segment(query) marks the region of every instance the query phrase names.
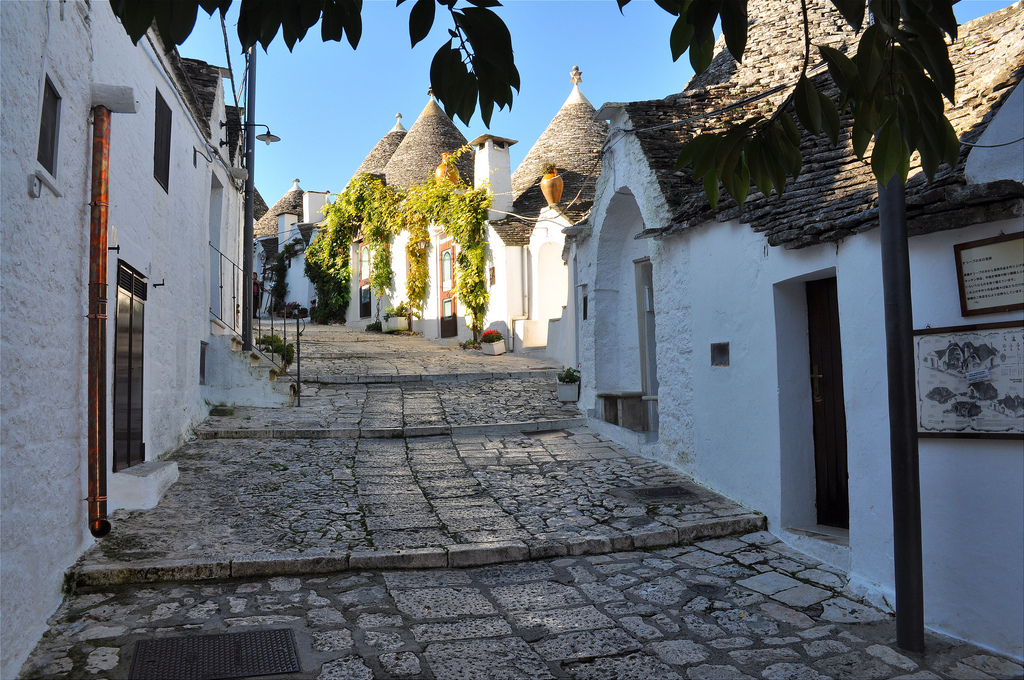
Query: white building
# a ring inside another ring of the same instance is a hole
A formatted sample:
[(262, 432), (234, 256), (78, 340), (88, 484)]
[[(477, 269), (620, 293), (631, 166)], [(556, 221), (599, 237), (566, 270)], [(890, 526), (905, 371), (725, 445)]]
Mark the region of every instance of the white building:
[[(242, 281), (229, 275), (241, 258), (241, 198), (238, 174), (240, 110), (225, 105), (220, 68), (181, 58), (152, 31), (133, 46), (107, 3), (71, 2), (0, 2), (2, 167), (2, 322), (0, 336), (4, 364), (2, 418), (0, 561), (0, 677), (14, 678), (61, 600), (64, 573), (93, 542), (88, 506), (99, 534), (102, 530), (104, 490), (99, 486), (91, 503), (89, 478), (106, 479), (106, 511), (153, 506), (177, 474), (175, 465), (158, 459), (184, 442), (215, 402), (280, 404), (288, 398), (267, 381), (254, 381), (247, 358), (232, 353), (232, 331), (238, 324)], [(89, 357), (91, 267), (98, 283), (95, 296), (106, 301), (93, 307), (96, 340), (103, 328), (106, 338)], [(89, 431), (106, 464), (88, 472)], [(108, 172), (99, 170), (105, 148), (109, 150)]]
[[(891, 605), (894, 580), (886, 357), (876, 189), (869, 165), (854, 158), (846, 131), (835, 148), (823, 137), (803, 136), (804, 171), (780, 199), (753, 192), (742, 209), (724, 199), (716, 214), (688, 173), (675, 171), (674, 160), (695, 126), (663, 124), (689, 119), (792, 79), (800, 55), (799, 6), (751, 1), (748, 49), (740, 66), (719, 46), (712, 68), (680, 93), (663, 100), (604, 105), (600, 113), (612, 128), (591, 217), (570, 245), (578, 266), (583, 406), (594, 428), (675, 466), (703, 484), (768, 516), (769, 529), (789, 543), (847, 570), (854, 588)], [(1024, 656), (1024, 466), (1019, 439), (922, 437), (920, 444), (926, 626), (1017, 658)], [(914, 169), (907, 190), (915, 329), (1020, 321), (1020, 311), (962, 316), (953, 246), (1022, 230), (1024, 142), (992, 149), (964, 146), (957, 169), (944, 168), (930, 184)], [(1021, 137), (1024, 91), (1018, 83), (1024, 64), (1024, 6), (1018, 4), (963, 26), (951, 52), (959, 89), (948, 115), (963, 142), (997, 144)], [(812, 40), (848, 41), (843, 20), (827, 2), (812, 8)]]
[[(294, 254), (286, 259), (286, 273), (287, 293), (283, 302), (298, 302), (300, 307), (309, 308), (316, 297), (315, 288), (305, 274), (305, 250), (315, 237), (318, 228), (323, 219), (322, 208), (327, 204), (328, 192), (307, 192), (300, 187), (299, 180), (295, 179), (290, 189), (254, 223), (255, 252), (254, 269), (268, 291), (274, 283), (272, 269), (278, 256), (291, 244), (290, 250)], [(259, 312), (266, 313), (270, 304), (269, 295), (263, 295)]]
[[(600, 167), (600, 150), (608, 125), (594, 118), (596, 111), (579, 89), (579, 69), (573, 69), (571, 94), (513, 174), (510, 170), (510, 147), (518, 142), (494, 135), (483, 135), (469, 143), (432, 98), (408, 133), (399, 122), (374, 148), (356, 171), (382, 177), (389, 186), (404, 188), (432, 179), (444, 153), (451, 153), (469, 144), (473, 153), (463, 153), (457, 164), (461, 180), (480, 189), (485, 183), (493, 195), (488, 232), (488, 289), (490, 297), (483, 328), (500, 330), (510, 351), (533, 350), (574, 366), (576, 357), (571, 308), (566, 308), (571, 275), (564, 260), (565, 230), (589, 212)], [(441, 228), (434, 226), (427, 246), (430, 288), (422, 318), (414, 321), (413, 329), (436, 341), (465, 341), (472, 336), (457, 296), (452, 295), (457, 247)], [(370, 287), (371, 253), (358, 232), (354, 238), (352, 256), (352, 297), (346, 322), (360, 328), (376, 317), (377, 309), (405, 301), (407, 232), (396, 237), (392, 245), (393, 286), (380, 301)], [(561, 202), (549, 207), (541, 192), (542, 165), (555, 164), (564, 184)]]

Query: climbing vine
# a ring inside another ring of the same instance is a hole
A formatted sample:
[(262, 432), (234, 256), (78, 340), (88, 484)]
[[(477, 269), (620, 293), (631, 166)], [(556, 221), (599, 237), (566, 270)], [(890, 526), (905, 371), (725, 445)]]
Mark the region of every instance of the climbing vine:
[[(370, 284), (379, 299), (393, 287), (392, 248), (394, 236), (408, 232), (408, 242), (405, 249), (410, 266), (404, 297), (411, 307), (422, 313), (428, 294), (429, 265), (426, 244), (430, 242), (430, 224), (440, 225), (457, 244), (455, 293), (467, 311), (475, 338), (481, 329), (489, 298), (486, 286), (487, 232), (486, 225), (491, 198), (485, 188), (474, 190), (460, 184), (432, 179), (403, 191), (387, 186), (377, 178), (364, 174), (355, 178), (338, 198), (325, 209), (328, 227), (321, 230), (310, 249), (317, 256), (307, 259), (307, 275), (314, 283), (321, 298), (325, 297), (324, 290), (344, 288), (350, 298), (351, 269), (347, 254), (357, 230), (361, 230), (364, 244), (371, 248), (372, 256)], [(320, 256), (321, 251), (345, 247), (347, 267), (328, 267), (329, 259)], [(456, 153), (450, 161), (453, 167)]]
[(351, 297), (351, 256), (352, 224), (344, 219), (339, 211), (328, 210), (326, 214), (325, 223), (318, 231), (317, 235), (306, 251), (305, 266), (305, 274), (314, 285), (318, 296), (316, 309), (311, 312), (312, 319), (320, 323), (344, 322)]
[(274, 281), (270, 289), (271, 299), (269, 305), (269, 311), (274, 312), (282, 310), (288, 293), (287, 274), (290, 261), (300, 253), (304, 244), (300, 237), (296, 237), (280, 249), (272, 266), (271, 270)]

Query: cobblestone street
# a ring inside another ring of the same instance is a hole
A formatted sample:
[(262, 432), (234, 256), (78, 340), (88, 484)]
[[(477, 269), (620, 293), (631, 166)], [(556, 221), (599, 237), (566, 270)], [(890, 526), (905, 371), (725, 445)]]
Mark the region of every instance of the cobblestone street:
[(22, 671), (23, 678), (129, 678), (138, 641), (244, 631), (290, 629), (301, 672), (267, 677), (327, 680), (412, 678), (512, 680), (518, 678), (847, 680), (1021, 677), (1021, 665), (951, 639), (929, 634), (926, 655), (898, 652), (893, 620), (852, 593), (842, 572), (798, 552), (764, 530), (764, 519), (658, 463), (637, 456), (589, 430), (574, 405), (557, 402), (553, 367), (549, 362), (449, 348), (408, 336), (380, 336), (342, 328), (310, 326), (303, 337), (303, 391), (301, 407), (276, 409), (217, 407), (192, 441), (165, 458), (177, 462), (180, 477), (153, 510), (113, 513), (112, 530), (68, 574), (69, 595)]

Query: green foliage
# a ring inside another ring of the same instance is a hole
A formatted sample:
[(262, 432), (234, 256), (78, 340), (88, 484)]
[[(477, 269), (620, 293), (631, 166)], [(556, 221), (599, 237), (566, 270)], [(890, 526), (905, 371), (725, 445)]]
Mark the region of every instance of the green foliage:
[[(484, 123), (488, 126), (495, 107), (511, 107), (514, 89), (519, 90), (521, 79), (514, 63), (511, 36), (503, 21), (491, 8), (501, 6), (497, 0), (468, 0), (460, 6), (460, 0), (435, 0), (450, 17), (449, 39), (438, 50), (431, 65), (431, 86), (450, 117), (457, 115), (468, 125), (478, 103)], [(279, 32), (290, 51), (319, 21), (321, 40), (340, 41), (344, 36), (354, 50), (362, 35), (361, 0), (240, 0), (237, 34), (244, 50), (259, 43), (266, 50)], [(133, 42), (137, 43), (154, 22), (166, 43), (181, 45), (193, 30), (199, 7), (211, 16), (216, 11), (226, 14), (233, 0), (109, 0), (113, 10)], [(436, 6), (434, 0), (415, 0), (410, 11), (409, 32), (412, 47), (428, 36), (434, 23)]]
[[(838, 103), (825, 95), (807, 75), (811, 48), (806, 5), (802, 7), (805, 56), (802, 73), (789, 97), (768, 120), (755, 117), (712, 133), (720, 143), (701, 142), (701, 154), (683, 149), (678, 166), (704, 161), (694, 177), (703, 181), (711, 206), (717, 206), (720, 181), (737, 202), (743, 204), (752, 182), (767, 196), (773, 189), (781, 195), (789, 178), (795, 179), (801, 172), (799, 135), (790, 134), (796, 125), (786, 109), (792, 104), (802, 125), (815, 135), (824, 130), (835, 143), (839, 135), (841, 113), (851, 111), (853, 145), (858, 157), (864, 158), (872, 138), (877, 141), (871, 153), (872, 170), (883, 185), (896, 173), (905, 181), (913, 152), (920, 152), (923, 170), (930, 179), (943, 162), (955, 166), (959, 156), (959, 141), (943, 109), (942, 97), (954, 101), (955, 77), (945, 39), (957, 39), (957, 21), (949, 0), (831, 0), (853, 30), (861, 31), (869, 4), (875, 22), (863, 31), (853, 59), (823, 46), (819, 47), (840, 94)], [(507, 26), (491, 8), (501, 6), (497, 0), (435, 0), (413, 0), (409, 18), (409, 35), (413, 47), (431, 32), (438, 5), (450, 14), (449, 38), (437, 51), (430, 66), (431, 86), (450, 117), (456, 115), (468, 124), (478, 104), (484, 124), (488, 126), (495, 107), (510, 106), (520, 83)], [(344, 36), (355, 49), (362, 34), (361, 0), (241, 0), (237, 33), (244, 49), (259, 43), (266, 49), (279, 31), (289, 49), (320, 21), (320, 39), (340, 41)], [(705, 71), (712, 61), (715, 23), (720, 21), (727, 48), (740, 61), (747, 43), (747, 0), (656, 0), (675, 20), (669, 40), (673, 61), (687, 53), (696, 73)], [(166, 43), (181, 44), (192, 31), (199, 6), (209, 14), (227, 11), (233, 0), (110, 0), (110, 5), (131, 39), (136, 43), (154, 23)], [(621, 11), (631, 0), (616, 0)]]
[[(491, 199), (485, 187), (476, 190), (432, 179), (403, 191), (392, 188), (370, 175), (360, 175), (353, 180), (343, 194), (325, 209), (328, 223), (311, 246), (314, 258), (307, 257), (307, 274), (316, 286), (320, 301), (325, 299), (328, 288), (350, 289), (351, 267), (325, 267), (322, 262), (330, 260), (322, 254), (331, 248), (348, 253), (354, 233), (361, 228), (365, 245), (371, 248), (373, 254), (370, 281), (378, 299), (393, 287), (392, 246), (393, 238), (404, 231), (410, 235), (405, 251), (411, 266), (406, 285), (406, 316), (420, 316), (428, 294), (429, 265), (426, 245), (430, 242), (430, 224), (440, 225), (459, 246), (455, 266), (455, 293), (466, 309), (475, 335), (481, 328), (489, 299), (486, 283), (487, 235), (486, 222)], [(460, 150), (449, 159), (455, 162)]]
[(286, 368), (294, 361), (295, 351), (294, 345), (290, 343), (286, 344), (277, 334), (271, 335), (267, 334), (260, 337), (257, 342), (257, 346), (264, 351), (268, 351), (281, 357), (282, 359), (282, 366)]
[(373, 321), (375, 322), (368, 323), (364, 329), (368, 332), (382, 332), (382, 323), (379, 321)]
[(405, 317), (410, 318), (414, 316), (418, 317), (420, 316), (419, 312), (412, 307), (408, 302), (403, 302), (395, 306), (390, 306), (384, 309), (383, 314), (384, 321), (388, 321), (390, 318)]
[(304, 243), (301, 238), (297, 237), (280, 249), (270, 269), (274, 280), (270, 290), (270, 296), (269, 311), (274, 312), (284, 310), (285, 305), (284, 301), (288, 294), (287, 274), (290, 260), (297, 256), (302, 250)]
[(581, 374), (579, 370), (573, 367), (569, 367), (558, 373), (557, 378), (558, 382), (568, 384), (579, 383), (581, 378)]

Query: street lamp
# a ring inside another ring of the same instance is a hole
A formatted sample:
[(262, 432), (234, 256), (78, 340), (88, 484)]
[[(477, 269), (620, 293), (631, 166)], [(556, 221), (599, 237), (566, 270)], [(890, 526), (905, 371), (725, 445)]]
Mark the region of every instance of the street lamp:
[[(247, 127), (262, 127), (266, 128), (266, 132), (255, 136), (257, 140), (265, 142), (268, 146), (272, 143), (280, 141), (282, 139), (272, 133), (267, 125), (247, 122), (243, 124), (231, 124), (223, 121), (219, 124), (221, 128), (229, 127), (239, 129)], [(228, 140), (220, 140), (220, 146), (224, 146), (228, 144)]]

